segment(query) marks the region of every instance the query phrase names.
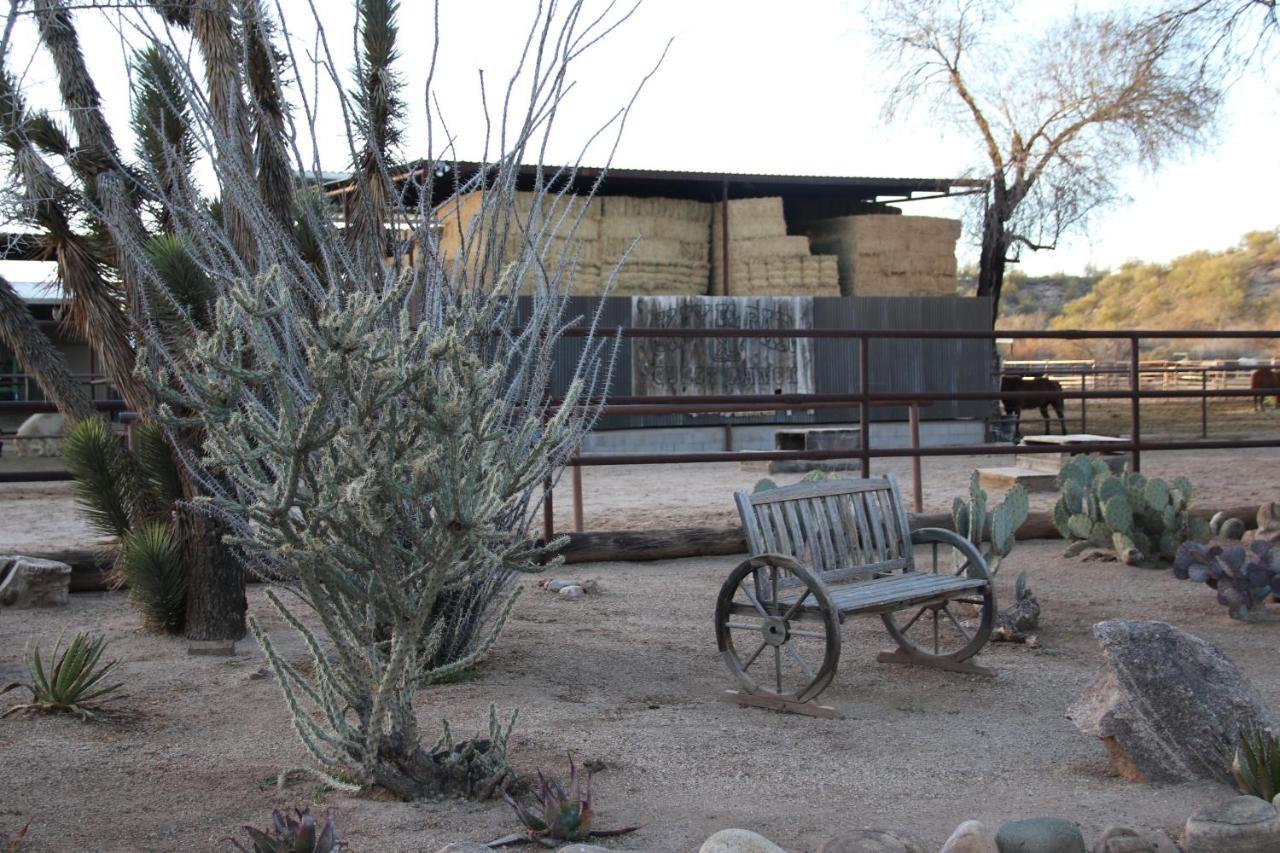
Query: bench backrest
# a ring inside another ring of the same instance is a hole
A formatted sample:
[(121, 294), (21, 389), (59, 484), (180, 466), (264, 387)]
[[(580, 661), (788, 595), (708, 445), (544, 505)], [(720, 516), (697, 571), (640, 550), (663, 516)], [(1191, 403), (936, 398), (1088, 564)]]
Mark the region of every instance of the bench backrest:
[(796, 558), (830, 583), (914, 568), (908, 519), (893, 474), (881, 478), (863, 479), (840, 479), (796, 484), (754, 493), (739, 491), (734, 495), (749, 551), (753, 555), (772, 552)]

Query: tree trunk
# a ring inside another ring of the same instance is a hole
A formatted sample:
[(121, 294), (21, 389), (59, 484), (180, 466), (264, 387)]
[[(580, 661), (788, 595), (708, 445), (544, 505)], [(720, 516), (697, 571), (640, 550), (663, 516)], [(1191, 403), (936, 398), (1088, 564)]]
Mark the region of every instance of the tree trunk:
[(1008, 244), (1002, 207), (998, 199), (988, 206), (983, 219), (982, 238), (977, 289), (977, 297), (988, 296), (992, 299), (992, 323), (998, 318), (999, 304), (1005, 269)]
[(63, 356), (39, 327), (34, 317), (6, 279), (0, 276), (0, 340), (15, 356), (25, 372), (34, 378), (45, 394), (72, 423), (92, 417), (97, 413), (85, 387), (75, 381)]
[[(246, 633), (245, 613), (247, 609), (244, 572), (235, 556), (222, 540), (226, 528), (215, 519), (188, 506), (180, 508), (179, 529), (188, 570), (188, 584), (186, 618), (186, 635), (188, 639), (201, 641), (242, 639)], [(184, 491), (189, 499), (197, 495), (197, 486), (184, 471)]]

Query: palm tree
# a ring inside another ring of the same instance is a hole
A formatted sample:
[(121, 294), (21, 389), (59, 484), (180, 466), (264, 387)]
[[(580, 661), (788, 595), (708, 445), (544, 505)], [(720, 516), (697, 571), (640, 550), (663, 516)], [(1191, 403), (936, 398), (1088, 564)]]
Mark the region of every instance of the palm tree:
[(16, 357), (24, 372), (34, 378), (45, 394), (71, 422), (76, 422), (93, 417), (95, 413), (93, 403), (83, 385), (75, 381), (63, 356), (39, 327), (34, 317), (6, 279), (0, 276), (0, 340)]

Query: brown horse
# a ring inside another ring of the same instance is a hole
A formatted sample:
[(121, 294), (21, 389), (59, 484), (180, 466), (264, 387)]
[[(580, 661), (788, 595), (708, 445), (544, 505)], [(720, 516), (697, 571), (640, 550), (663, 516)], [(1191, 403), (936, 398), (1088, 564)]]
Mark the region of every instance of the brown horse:
[(1063, 435), (1067, 434), (1063, 401), (1063, 390), (1061, 384), (1043, 375), (1024, 376), (1020, 375), (1002, 375), (1001, 380), (1001, 392), (1040, 392), (1042, 396), (1002, 400), (1005, 414), (1015, 416), (1015, 436), (1020, 434), (1021, 411), (1025, 408), (1038, 408), (1044, 420), (1044, 433), (1051, 434), (1051, 427), (1048, 411), (1049, 407), (1054, 408)]
[[(1251, 390), (1265, 389), (1273, 392), (1276, 405), (1280, 408), (1280, 389), (1280, 374), (1280, 370), (1268, 368), (1262, 368), (1252, 371), (1250, 378), (1250, 386)], [(1265, 407), (1265, 394), (1260, 394), (1253, 397), (1253, 406), (1255, 411), (1263, 411)]]

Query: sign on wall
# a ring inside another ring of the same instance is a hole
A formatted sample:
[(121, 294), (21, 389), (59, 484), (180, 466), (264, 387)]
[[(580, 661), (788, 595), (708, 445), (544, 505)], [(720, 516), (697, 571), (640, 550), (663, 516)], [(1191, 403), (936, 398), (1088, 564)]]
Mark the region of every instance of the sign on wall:
[[(632, 387), (635, 395), (742, 395), (814, 393), (813, 360), (813, 338), (684, 338), (635, 338), (632, 342)], [(633, 298), (633, 326), (659, 328), (812, 328), (813, 302), (811, 297), (713, 297), (655, 296)]]

